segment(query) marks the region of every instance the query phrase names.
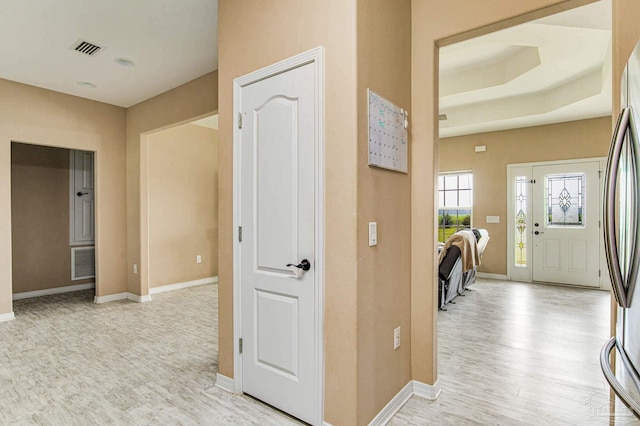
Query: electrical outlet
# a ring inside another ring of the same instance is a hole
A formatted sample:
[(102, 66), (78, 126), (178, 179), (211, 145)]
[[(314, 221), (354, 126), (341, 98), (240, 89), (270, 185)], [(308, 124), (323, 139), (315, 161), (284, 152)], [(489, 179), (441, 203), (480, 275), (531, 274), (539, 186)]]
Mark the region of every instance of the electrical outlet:
[(394, 329), (394, 350), (396, 350), (400, 347), (401, 341), (401, 328), (400, 326)]
[(137, 264), (133, 264), (133, 273), (136, 274), (138, 273), (138, 268)]
[(202, 257), (201, 255), (197, 255), (196, 258), (196, 262), (197, 264), (201, 264), (202, 262)]

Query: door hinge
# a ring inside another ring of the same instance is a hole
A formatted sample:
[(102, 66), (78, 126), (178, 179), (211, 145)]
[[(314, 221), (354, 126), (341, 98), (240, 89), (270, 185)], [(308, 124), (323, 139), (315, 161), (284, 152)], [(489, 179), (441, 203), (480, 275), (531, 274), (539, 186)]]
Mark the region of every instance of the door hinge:
[(600, 180), (602, 173), (602, 171), (598, 171), (598, 177)]
[(242, 242), (242, 228), (240, 225), (238, 228), (238, 236), (239, 242)]
[(239, 354), (242, 354), (243, 352), (243, 339), (241, 338), (239, 338)]
[(598, 223), (598, 227), (600, 230), (601, 226), (601, 222), (599, 219)]
[(598, 271), (598, 276), (601, 277), (601, 270)]
[(243, 120), (242, 114), (241, 112), (238, 112), (238, 129), (242, 129), (242, 118)]

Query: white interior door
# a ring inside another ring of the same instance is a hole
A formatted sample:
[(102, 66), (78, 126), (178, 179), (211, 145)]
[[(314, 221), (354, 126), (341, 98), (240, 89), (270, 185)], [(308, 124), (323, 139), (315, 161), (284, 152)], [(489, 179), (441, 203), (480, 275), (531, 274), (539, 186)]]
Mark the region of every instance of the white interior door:
[(72, 245), (83, 244), (93, 244), (95, 240), (94, 209), (95, 204), (94, 199), (94, 152), (75, 150), (71, 150), (71, 192), (70, 197), (72, 201), (72, 205), (71, 224), (70, 228)]
[[(240, 97), (241, 124), (239, 153), (240, 161), (240, 222), (242, 239), (240, 245), (240, 268), (242, 327), (242, 387), (243, 391), (307, 422), (313, 422), (317, 399), (317, 364), (315, 296), (316, 277), (315, 264), (315, 117), (315, 64), (308, 64), (242, 87)], [(309, 270), (287, 265), (304, 263), (309, 262)]]
[(533, 223), (531, 239), (533, 244), (532, 263), (533, 281), (568, 284), (597, 287), (600, 285), (600, 250), (599, 213), (601, 209), (599, 174), (599, 162), (572, 163), (533, 167)]

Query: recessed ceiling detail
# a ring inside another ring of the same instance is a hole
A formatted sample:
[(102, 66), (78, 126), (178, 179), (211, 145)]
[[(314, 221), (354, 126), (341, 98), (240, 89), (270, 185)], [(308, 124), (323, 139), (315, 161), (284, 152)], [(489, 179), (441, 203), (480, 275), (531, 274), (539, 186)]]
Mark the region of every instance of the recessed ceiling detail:
[(80, 53), (87, 54), (85, 55), (92, 56), (98, 54), (103, 48), (95, 44), (81, 39), (72, 46), (72, 49)]
[[(537, 47), (529, 46), (515, 46), (509, 45), (496, 56), (488, 56), (482, 61), (474, 66), (466, 66), (441, 70), (440, 79), (440, 96), (447, 96), (506, 84), (541, 64), (539, 51)], [(472, 49), (464, 49), (454, 54), (467, 54)]]
[(445, 114), (449, 119), (440, 122), (440, 138), (599, 117), (611, 115), (611, 7), (610, 0), (603, 0), (583, 7), (444, 47), (440, 49), (439, 114)]

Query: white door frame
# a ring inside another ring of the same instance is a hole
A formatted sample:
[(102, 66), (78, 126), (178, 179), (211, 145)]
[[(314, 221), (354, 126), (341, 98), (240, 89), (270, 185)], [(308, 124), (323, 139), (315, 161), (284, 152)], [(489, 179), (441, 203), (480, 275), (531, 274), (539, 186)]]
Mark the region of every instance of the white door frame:
[(233, 216), (234, 241), (233, 246), (233, 295), (234, 319), (234, 392), (242, 394), (242, 357), (239, 351), (239, 340), (242, 336), (242, 316), (241, 283), (239, 278), (241, 274), (241, 254), (238, 229), (241, 224), (240, 185), (241, 170), (240, 149), (241, 138), (238, 123), (238, 115), (240, 111), (242, 87), (308, 64), (314, 64), (315, 74), (314, 88), (315, 94), (315, 120), (316, 124), (315, 135), (315, 202), (316, 206), (315, 223), (315, 316), (315, 343), (317, 364), (315, 370), (317, 388), (316, 393), (315, 424), (322, 424), (324, 419), (324, 347), (323, 342), (324, 294), (324, 131), (324, 50), (321, 46), (253, 72), (241, 77), (234, 79), (233, 102)]
[[(548, 166), (564, 164), (575, 164), (591, 162), (599, 162), (601, 171), (604, 171), (606, 164), (606, 157), (589, 158), (560, 160), (525, 163), (515, 163), (507, 165), (507, 279), (511, 280), (515, 274), (514, 257), (514, 231), (513, 226), (515, 213), (513, 201), (514, 199), (514, 186), (512, 176), (512, 169), (523, 168), (527, 167), (531, 169), (536, 166)], [(599, 260), (601, 273), (600, 280), (600, 289), (607, 290), (611, 288), (610, 286), (606, 264), (604, 257), (603, 240), (603, 234), (599, 232), (600, 255)], [(532, 250), (528, 249), (527, 256), (528, 274), (520, 274), (519, 280), (532, 282)], [(602, 212), (603, 178), (599, 178), (599, 220), (602, 224)], [(531, 202), (528, 202), (527, 229), (531, 230)], [(532, 194), (529, 194), (528, 200), (531, 200)], [(528, 275), (528, 279), (525, 279), (524, 275)]]

